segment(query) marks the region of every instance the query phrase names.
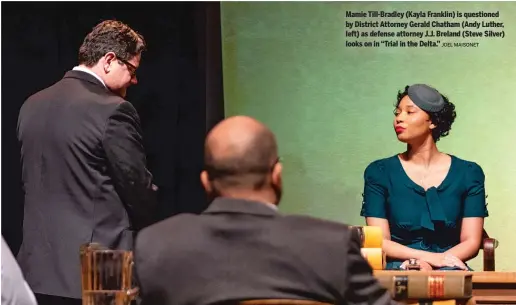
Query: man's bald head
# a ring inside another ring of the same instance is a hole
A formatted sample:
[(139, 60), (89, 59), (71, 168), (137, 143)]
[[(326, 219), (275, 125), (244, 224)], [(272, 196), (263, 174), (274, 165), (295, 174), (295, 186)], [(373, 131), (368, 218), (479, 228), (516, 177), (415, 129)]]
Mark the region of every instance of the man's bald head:
[(224, 120), (213, 128), (209, 133), (206, 139), (205, 146), (205, 165), (210, 181), (214, 182), (219, 190), (230, 188), (247, 188), (256, 190), (262, 188), (266, 183), (269, 176), (278, 160), (277, 146), (274, 134), (264, 125), (258, 121), (252, 118), (244, 116), (235, 116)]

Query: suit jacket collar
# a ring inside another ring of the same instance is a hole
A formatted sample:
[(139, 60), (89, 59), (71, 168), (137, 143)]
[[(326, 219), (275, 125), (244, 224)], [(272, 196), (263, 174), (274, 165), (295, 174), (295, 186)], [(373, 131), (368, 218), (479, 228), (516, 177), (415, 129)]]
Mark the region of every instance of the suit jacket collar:
[(92, 83), (100, 86), (107, 89), (97, 78), (90, 74), (79, 70), (71, 70), (67, 72), (63, 78), (73, 78), (78, 79)]
[(275, 210), (261, 202), (245, 200), (241, 199), (225, 198), (216, 198), (210, 205), (202, 214), (232, 213), (251, 214), (255, 215), (268, 216), (276, 216), (280, 214)]

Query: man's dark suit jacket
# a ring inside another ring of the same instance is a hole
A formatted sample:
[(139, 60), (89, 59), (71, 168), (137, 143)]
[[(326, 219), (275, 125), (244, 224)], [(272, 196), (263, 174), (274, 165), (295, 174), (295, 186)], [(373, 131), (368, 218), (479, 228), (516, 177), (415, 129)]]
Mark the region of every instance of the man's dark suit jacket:
[(23, 241), (17, 258), (28, 283), (36, 293), (73, 298), (81, 298), (81, 276), (79, 254), (80, 244), (96, 242), (113, 249), (132, 249), (134, 231), (152, 223), (154, 199), (150, 174), (147, 170), (139, 118), (133, 106), (122, 98), (112, 93), (95, 77), (85, 72), (72, 70), (66, 73), (62, 80), (28, 98), (21, 108), (18, 121), (18, 136), (21, 146), (22, 174), (25, 197), (24, 208)]
[(191, 305), (222, 304), (229, 301), (262, 298), (279, 298), (308, 299), (338, 304), (391, 304), (390, 296), (373, 277), (371, 268), (361, 255), (358, 235), (345, 225), (304, 216), (284, 216), (262, 203), (235, 199), (219, 198), (214, 201), (202, 215), (178, 215), (144, 229), (136, 239), (135, 252), (135, 266), (140, 285), (144, 305)]

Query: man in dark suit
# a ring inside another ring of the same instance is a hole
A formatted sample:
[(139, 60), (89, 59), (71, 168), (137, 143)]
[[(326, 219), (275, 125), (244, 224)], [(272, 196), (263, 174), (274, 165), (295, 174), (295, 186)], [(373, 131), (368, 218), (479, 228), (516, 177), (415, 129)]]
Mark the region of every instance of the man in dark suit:
[(246, 117), (232, 117), (218, 124), (208, 135), (205, 144), (205, 160), (206, 170), (201, 173), (201, 181), (210, 197), (215, 198), (207, 210), (200, 215), (178, 215), (144, 229), (136, 239), (135, 254), (135, 266), (140, 285), (143, 304), (158, 305), (214, 304), (238, 300), (268, 298), (308, 299), (338, 304), (388, 304), (392, 302), (388, 292), (380, 286), (373, 276), (371, 268), (361, 255), (358, 235), (343, 224), (302, 216), (285, 216), (276, 211), (282, 192), (282, 166), (278, 158), (276, 141), (272, 132), (256, 120)]
[(18, 137), (21, 144), (22, 176), (25, 195), (23, 241), (17, 258), (29, 285), (33, 289), (40, 304), (81, 304), (81, 275), (79, 253), (81, 244), (95, 242), (112, 249), (133, 249), (134, 232), (154, 222), (154, 191), (151, 175), (147, 169), (139, 118), (134, 107), (124, 99), (128, 87), (137, 83), (136, 73), (145, 45), (144, 38), (126, 25), (117, 21), (104, 21), (96, 26), (86, 37), (79, 51), (79, 66), (68, 72), (60, 81), (28, 98), (21, 108), (18, 123)]

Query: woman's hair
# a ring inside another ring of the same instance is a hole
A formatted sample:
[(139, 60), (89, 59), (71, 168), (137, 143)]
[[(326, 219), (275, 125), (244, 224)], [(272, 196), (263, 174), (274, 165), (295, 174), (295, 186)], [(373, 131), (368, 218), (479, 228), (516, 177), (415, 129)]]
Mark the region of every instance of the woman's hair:
[[(440, 138), (448, 135), (452, 125), (455, 120), (456, 116), (455, 105), (449, 101), (447, 97), (441, 94), (445, 104), (443, 108), (440, 111), (434, 112), (425, 111), (430, 117), (431, 122), (437, 127), (432, 130), (432, 135), (434, 142), (437, 142)], [(404, 91), (398, 91), (397, 98), (397, 102), (395, 107), (398, 107), (401, 101), (404, 97), (408, 95), (408, 90), (409, 86), (406, 86)]]

